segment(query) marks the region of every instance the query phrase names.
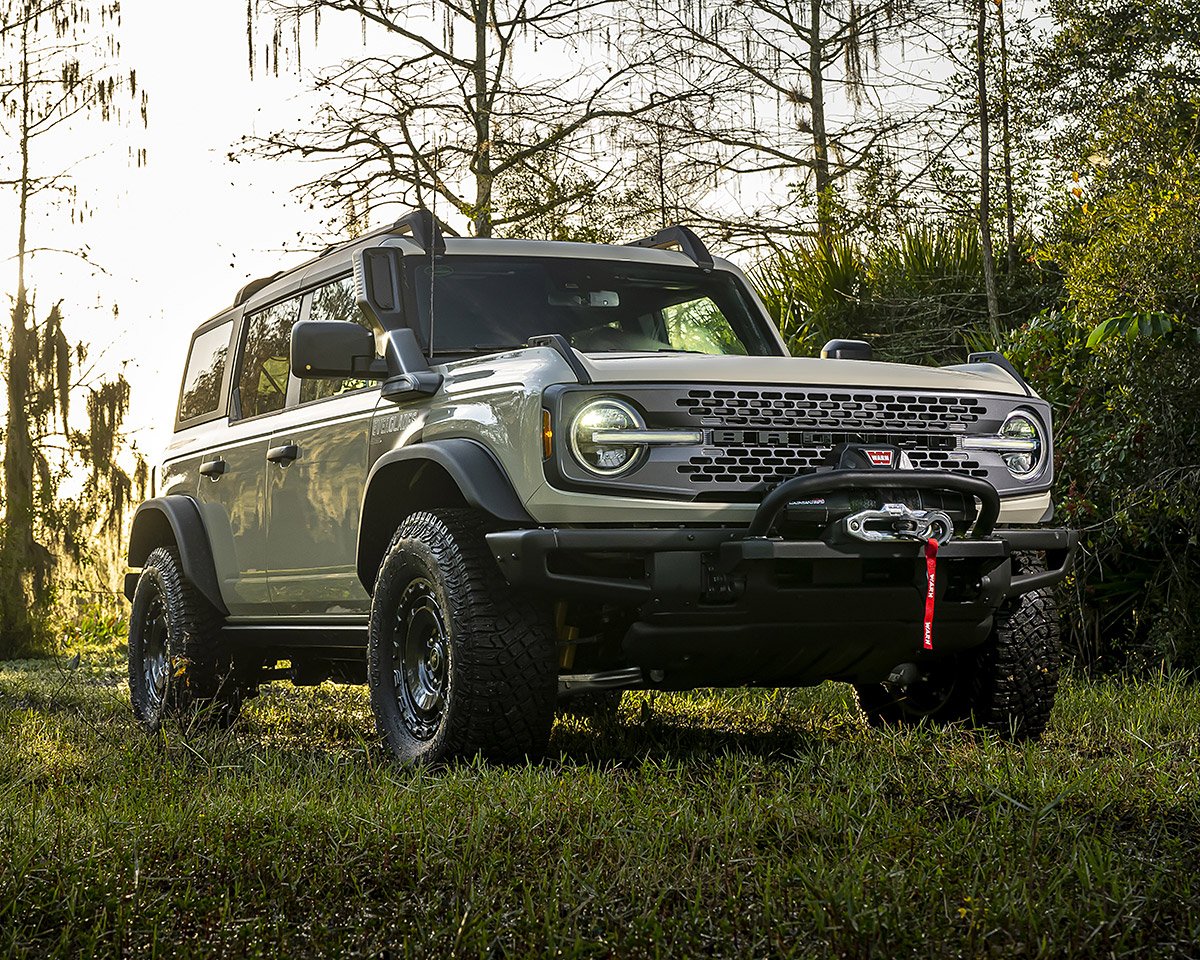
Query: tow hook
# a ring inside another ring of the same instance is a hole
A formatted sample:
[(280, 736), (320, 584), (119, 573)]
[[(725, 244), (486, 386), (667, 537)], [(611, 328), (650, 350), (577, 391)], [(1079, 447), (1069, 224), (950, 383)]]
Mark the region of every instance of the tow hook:
[(907, 661), (894, 667), (884, 683), (889, 689), (901, 692), (921, 678), (919, 670), (916, 664)]
[(940, 510), (926, 510), (914, 509), (899, 503), (884, 503), (880, 509), (869, 509), (844, 517), (840, 523), (841, 530), (848, 535), (864, 542), (889, 542), (909, 540), (923, 541), (936, 540), (941, 545), (952, 539), (954, 528), (953, 522), (948, 514)]

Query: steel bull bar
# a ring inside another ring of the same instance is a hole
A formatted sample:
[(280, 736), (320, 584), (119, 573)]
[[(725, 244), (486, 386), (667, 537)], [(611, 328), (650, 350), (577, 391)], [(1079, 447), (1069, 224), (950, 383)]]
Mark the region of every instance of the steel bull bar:
[[(930, 470), (842, 470), (829, 471), (787, 480), (766, 494), (747, 529), (670, 527), (638, 528), (541, 528), (498, 531), (485, 536), (504, 577), (513, 585), (554, 595), (642, 605), (667, 597), (699, 593), (705, 577), (706, 557), (715, 559), (715, 569), (730, 573), (749, 564), (790, 560), (808, 560), (820, 563), (857, 558), (921, 560), (923, 544), (914, 539), (898, 539), (887, 542), (828, 542), (824, 540), (788, 540), (770, 535), (790, 503), (834, 490), (949, 490), (972, 496), (980, 502), (979, 512), (967, 536), (945, 544), (939, 555), (947, 561), (977, 559), (1000, 563), (1018, 551), (1046, 551), (1046, 568), (1014, 576), (997, 573), (985, 578), (983, 592), (993, 604), (1056, 583), (1072, 568), (1079, 533), (1062, 528), (1032, 528), (995, 529), (1001, 504), (996, 490), (987, 480)], [(645, 558), (645, 576), (611, 576), (583, 570), (559, 560), (575, 555), (617, 554)]]

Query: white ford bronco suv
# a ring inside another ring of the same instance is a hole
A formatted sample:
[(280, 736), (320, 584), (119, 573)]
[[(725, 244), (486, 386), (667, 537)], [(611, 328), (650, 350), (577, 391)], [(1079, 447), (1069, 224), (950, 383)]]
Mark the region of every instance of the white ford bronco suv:
[(937, 368), (876, 362), (863, 341), (831, 341), (820, 358), (792, 357), (744, 275), (680, 226), (625, 246), (454, 237), (426, 211), (415, 211), (386, 229), (332, 249), (301, 267), (247, 284), (231, 307), (200, 326), (192, 339), (158, 495), (140, 505), (132, 525), (125, 593), (130, 600), (129, 661), (133, 711), (152, 730), (168, 717), (227, 723), (264, 680), (367, 682), (379, 733), (405, 763), (477, 755), (508, 761), (544, 751), (557, 707), (610, 709), (623, 690), (851, 682), (869, 722), (964, 721), (1022, 738), (1041, 734), (1055, 698), (1060, 652), (1051, 588), (1070, 568), (1075, 536), (1051, 527), (1051, 410), (999, 354), (973, 354), (966, 364)]

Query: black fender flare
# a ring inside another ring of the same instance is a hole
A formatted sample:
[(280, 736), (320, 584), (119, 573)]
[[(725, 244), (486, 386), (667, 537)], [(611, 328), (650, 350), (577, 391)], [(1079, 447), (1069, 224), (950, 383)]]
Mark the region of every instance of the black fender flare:
[[(140, 568), (154, 549), (168, 544), (173, 540), (178, 551), (184, 575), (207, 600), (222, 614), (229, 613), (221, 595), (209, 538), (196, 503), (192, 497), (177, 494), (147, 500), (138, 507), (133, 517), (128, 550), (129, 567)], [(131, 574), (125, 578), (124, 592), (127, 599), (132, 600), (137, 577)]]
[[(466, 438), (448, 438), (418, 442), (386, 452), (372, 466), (367, 477), (360, 514), (357, 549), (357, 566), (360, 580), (368, 591), (372, 590), (378, 565), (394, 530), (382, 530), (375, 518), (396, 516), (397, 511), (386, 503), (389, 485), (384, 474), (402, 464), (412, 465), (433, 464), (445, 472), (457, 487), (457, 491), (467, 506), (484, 511), (502, 523), (533, 526), (534, 522), (527, 512), (500, 462), (492, 452), (480, 442)], [(405, 512), (401, 503), (399, 517)]]

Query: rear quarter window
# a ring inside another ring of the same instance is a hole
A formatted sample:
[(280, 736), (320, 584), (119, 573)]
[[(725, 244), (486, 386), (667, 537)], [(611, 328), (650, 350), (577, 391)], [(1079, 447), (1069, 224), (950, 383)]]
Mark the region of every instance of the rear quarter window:
[(232, 330), (232, 319), (200, 334), (193, 339), (185, 372), (179, 409), (179, 421), (184, 422), (219, 411), (222, 400), (222, 388)]

